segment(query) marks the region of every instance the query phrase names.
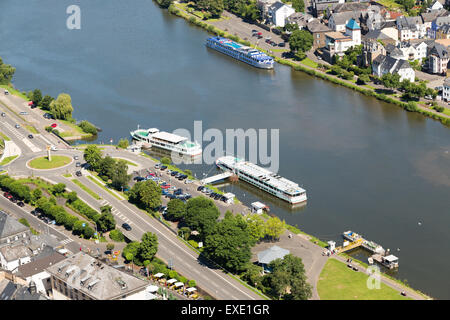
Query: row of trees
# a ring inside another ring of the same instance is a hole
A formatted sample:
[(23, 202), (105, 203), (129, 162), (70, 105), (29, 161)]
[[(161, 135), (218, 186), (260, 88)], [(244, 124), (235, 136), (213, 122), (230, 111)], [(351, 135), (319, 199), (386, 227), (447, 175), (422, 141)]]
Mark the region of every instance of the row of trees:
[(298, 30), (294, 30), (289, 38), (289, 43), (290, 49), (292, 54), (294, 54), (297, 60), (303, 60), (306, 56), (306, 52), (310, 50), (313, 44), (313, 38), (312, 34), (308, 31), (304, 30), (300, 30), (296, 29)]
[(387, 88), (392, 89), (390, 90), (398, 89), (403, 92), (402, 99), (407, 100), (417, 100), (422, 97), (426, 96), (430, 96), (436, 98), (437, 94), (436, 90), (427, 87), (425, 82), (421, 81), (418, 83), (413, 83), (407, 80), (400, 81), (400, 74), (393, 74), (387, 73), (379, 79), (382, 84)]
[(52, 97), (48, 95), (43, 96), (40, 89), (36, 89), (27, 93), (28, 99), (34, 102), (37, 106), (43, 110), (47, 111), (53, 115), (56, 119), (67, 120), (72, 120), (72, 116), (73, 108), (71, 99), (70, 94), (62, 93), (58, 96), (56, 100)]
[(116, 160), (109, 156), (103, 157), (101, 150), (95, 145), (89, 145), (84, 152), (84, 158), (89, 165), (92, 170), (96, 171), (103, 180), (108, 182), (110, 181), (111, 186), (116, 189), (119, 190), (126, 188), (131, 177), (127, 174), (128, 168), (128, 164), (123, 160)]
[(141, 238), (141, 242), (135, 241), (128, 243), (126, 247), (123, 250), (122, 254), (124, 258), (128, 261), (140, 266), (148, 264), (154, 257), (158, 249), (158, 240), (156, 235), (150, 232), (145, 232)]

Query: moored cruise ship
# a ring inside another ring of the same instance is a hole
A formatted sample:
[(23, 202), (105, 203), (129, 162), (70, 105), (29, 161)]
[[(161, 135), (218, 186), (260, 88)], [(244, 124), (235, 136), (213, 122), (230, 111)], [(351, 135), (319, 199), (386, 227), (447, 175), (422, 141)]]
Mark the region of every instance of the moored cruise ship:
[(149, 144), (152, 147), (156, 147), (180, 154), (187, 155), (193, 157), (200, 155), (202, 151), (201, 145), (196, 142), (190, 141), (185, 137), (162, 131), (158, 131), (160, 130), (155, 128), (151, 128), (149, 129), (138, 129), (134, 131), (130, 132), (133, 139)]
[(206, 46), (228, 55), (234, 58), (249, 64), (256, 67), (266, 69), (273, 69), (274, 65), (274, 61), (273, 58), (260, 51), (248, 46), (244, 46), (233, 41), (229, 39), (217, 36), (206, 39)]
[(225, 171), (230, 171), (237, 175), (240, 179), (249, 183), (271, 194), (292, 204), (304, 202), (307, 200), (306, 191), (303, 189), (296, 183), (282, 177), (268, 170), (250, 162), (230, 156), (224, 156), (226, 157), (221, 157), (216, 160), (216, 165), (221, 169)]

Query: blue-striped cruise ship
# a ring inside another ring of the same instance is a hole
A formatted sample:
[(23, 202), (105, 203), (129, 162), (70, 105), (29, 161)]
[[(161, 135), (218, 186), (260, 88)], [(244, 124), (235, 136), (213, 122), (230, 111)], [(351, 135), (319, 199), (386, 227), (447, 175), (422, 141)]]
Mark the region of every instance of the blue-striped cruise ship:
[(273, 58), (269, 56), (262, 52), (250, 47), (239, 44), (229, 39), (221, 37), (211, 37), (206, 40), (206, 46), (228, 55), (234, 58), (247, 63), (251, 65), (259, 68), (268, 69), (273, 69), (274, 62)]

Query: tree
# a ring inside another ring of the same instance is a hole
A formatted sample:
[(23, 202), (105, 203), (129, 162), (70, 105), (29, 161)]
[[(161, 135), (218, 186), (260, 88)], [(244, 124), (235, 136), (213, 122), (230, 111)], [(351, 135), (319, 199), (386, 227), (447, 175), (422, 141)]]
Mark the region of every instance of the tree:
[(115, 189), (119, 190), (124, 188), (128, 186), (128, 182), (130, 179), (130, 175), (127, 174), (128, 170), (128, 165), (125, 160), (120, 160), (115, 164), (115, 169), (112, 174), (111, 179), (112, 180), (111, 184)]
[(289, 24), (285, 24), (284, 29), (285, 31), (289, 32), (293, 32), (294, 30), (298, 30), (299, 28), (298, 24), (296, 23), (287, 23)]
[(217, 218), (219, 217), (220, 213), (218, 209), (212, 200), (204, 197), (200, 196), (188, 200), (186, 210), (186, 214), (184, 220), (191, 230), (196, 230), (200, 233), (201, 239), (204, 239), (207, 234), (211, 233), (216, 223)]
[(248, 231), (253, 243), (254, 244), (255, 244), (261, 240), (265, 235), (266, 228), (265, 227), (265, 222), (263, 218), (257, 214), (252, 214), (247, 217), (247, 221)]
[[(133, 261), (138, 264), (139, 262), (138, 258), (137, 260), (140, 243), (136, 241), (131, 241), (133, 242), (128, 243), (126, 247), (124, 248), (122, 252), (122, 256), (129, 261)], [(131, 254), (131, 259), (128, 259), (130, 258), (126, 256), (130, 254)]]
[(398, 74), (394, 74), (386, 73), (381, 77), (381, 81), (383, 85), (387, 88), (394, 89), (399, 87), (400, 85), (400, 75)]
[(241, 276), (242, 279), (252, 286), (258, 287), (262, 287), (263, 277), (261, 274), (261, 267), (257, 266), (253, 264), (250, 264), (247, 269)]
[(66, 94), (67, 93), (63, 93), (58, 96), (56, 100), (53, 100), (50, 104), (50, 111), (56, 119), (68, 120), (72, 118), (73, 107), (72, 107), (70, 95)]
[(312, 46), (313, 42), (313, 37), (311, 33), (305, 30), (294, 30), (291, 35), (289, 39), (289, 43), (291, 51), (295, 53), (299, 51), (304, 53), (310, 50)]
[(251, 258), (251, 245), (252, 241), (249, 234), (246, 223), (238, 216), (234, 217), (231, 213), (227, 213), (222, 221), (218, 222), (206, 237), (205, 244), (202, 254), (206, 257), (216, 262), (220, 265), (233, 272), (246, 270), (245, 269)]
[(156, 235), (150, 232), (147, 232), (142, 236), (138, 251), (140, 258), (141, 261), (146, 260), (152, 260), (158, 249), (158, 240)]
[(112, 207), (108, 205), (104, 206), (103, 206), (99, 209), (101, 210), (101, 214), (99, 218), (97, 220), (97, 228), (102, 232), (106, 232), (115, 228), (116, 223), (111, 211)]
[(196, 287), (196, 281), (194, 280), (189, 280), (188, 284), (189, 286), (190, 287)]
[(184, 239), (186, 241), (188, 240), (191, 234), (191, 229), (188, 227), (181, 227), (178, 232), (178, 235)]
[(115, 229), (110, 231), (109, 236), (111, 239), (112, 240), (116, 242), (123, 242), (124, 240), (124, 236), (120, 230)]
[(182, 200), (178, 199), (172, 199), (168, 202), (167, 207), (167, 213), (166, 215), (167, 219), (177, 221), (181, 219), (185, 216), (186, 212), (186, 205)]
[(131, 189), (128, 194), (129, 196), (129, 200), (134, 203), (140, 206), (146, 210), (151, 210), (161, 205), (161, 196), (162, 192), (160, 187), (152, 180), (148, 180), (142, 181), (136, 183)]
[(52, 193), (56, 195), (60, 195), (60, 194), (64, 193), (66, 186), (66, 185), (62, 183), (58, 183), (58, 184), (53, 185), (52, 189)]
[(40, 106), (43, 110), (50, 110), (50, 105), (54, 99), (54, 98), (48, 95), (45, 95), (41, 101)]
[(207, 12), (211, 13), (212, 17), (220, 17), (221, 13), (223, 12), (224, 8), (223, 0), (195, 0), (196, 4), (199, 9), (202, 10), (209, 11)]
[(0, 84), (6, 85), (10, 83), (14, 74), (16, 69), (10, 65), (6, 64), (4, 64), (2, 58), (0, 58)]
[(32, 198), (33, 202), (35, 202), (39, 200), (41, 197), (42, 199), (43, 194), (41, 189), (39, 188), (37, 188), (32, 191)]
[(270, 285), (274, 294), (280, 298), (282, 297), (287, 300), (308, 300), (312, 295), (312, 287), (307, 282), (304, 266), (301, 258), (288, 254), (282, 259), (276, 259), (269, 264), (269, 267), (272, 271), (268, 277)]
[(107, 156), (101, 160), (98, 172), (100, 177), (106, 177), (110, 180), (113, 176), (116, 169), (116, 162), (112, 157), (108, 156)]
[(165, 165), (167, 165), (171, 164), (171, 159), (167, 157), (164, 157), (160, 159), (160, 162)]
[(282, 221), (277, 217), (271, 217), (266, 221), (265, 228), (265, 232), (268, 237), (272, 238), (272, 240), (279, 239), (279, 238), (282, 234), (284, 231), (286, 226), (284, 220)]
[(117, 146), (120, 148), (125, 149), (129, 146), (129, 142), (128, 139), (120, 139)]
[(85, 120), (83, 120), (77, 125), (86, 133), (90, 133), (88, 134), (96, 135), (98, 132), (97, 128), (91, 123), (89, 121)]
[(102, 153), (100, 149), (95, 145), (90, 145), (85, 149), (84, 154), (84, 158), (85, 160), (94, 171), (98, 171), (101, 167), (102, 163)]
[(113, 243), (109, 243), (106, 245), (106, 249), (110, 251), (112, 251), (114, 249), (115, 245)]
[(365, 84), (369, 82), (370, 82), (370, 79), (369, 75), (365, 74), (361, 74), (358, 78), (357, 82), (359, 83), (357, 84)]
[(173, 0), (156, 0), (156, 1), (160, 7), (164, 8), (168, 8), (173, 2)]
[(36, 88), (33, 92), (33, 101), (38, 107), (41, 103), (42, 99), (42, 95), (41, 90), (37, 89)]
[(305, 5), (304, 0), (292, 0), (292, 4), (293, 10), (294, 8), (296, 12), (304, 12), (305, 10)]
[(69, 193), (67, 197), (68, 201), (71, 203), (72, 203), (78, 199), (77, 194), (75, 191), (73, 191)]

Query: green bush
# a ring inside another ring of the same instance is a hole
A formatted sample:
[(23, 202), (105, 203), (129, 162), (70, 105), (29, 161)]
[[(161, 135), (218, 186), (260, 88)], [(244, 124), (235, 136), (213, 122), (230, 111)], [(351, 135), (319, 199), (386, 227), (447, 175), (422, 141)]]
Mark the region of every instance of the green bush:
[(100, 214), (95, 210), (78, 198), (76, 200), (72, 202), (68, 202), (67, 205), (68, 206), (75, 211), (81, 215), (93, 221), (94, 222), (96, 222), (100, 216)]
[(444, 107), (440, 106), (435, 106), (434, 109), (438, 112), (442, 113), (444, 111)]
[(96, 127), (91, 123), (85, 120), (84, 120), (80, 122), (78, 126), (86, 133), (92, 134), (93, 135), (97, 135), (98, 131)]
[(198, 243), (197, 242), (193, 240), (189, 240), (188, 242), (192, 247), (197, 248), (198, 248)]
[(120, 230), (115, 229), (110, 231), (109, 236), (111, 239), (112, 240), (116, 242), (123, 242), (125, 240), (123, 235)]
[(28, 220), (24, 218), (20, 218), (18, 221), (24, 225), (28, 227), (30, 227), (30, 225), (28, 221), (26, 221)]

